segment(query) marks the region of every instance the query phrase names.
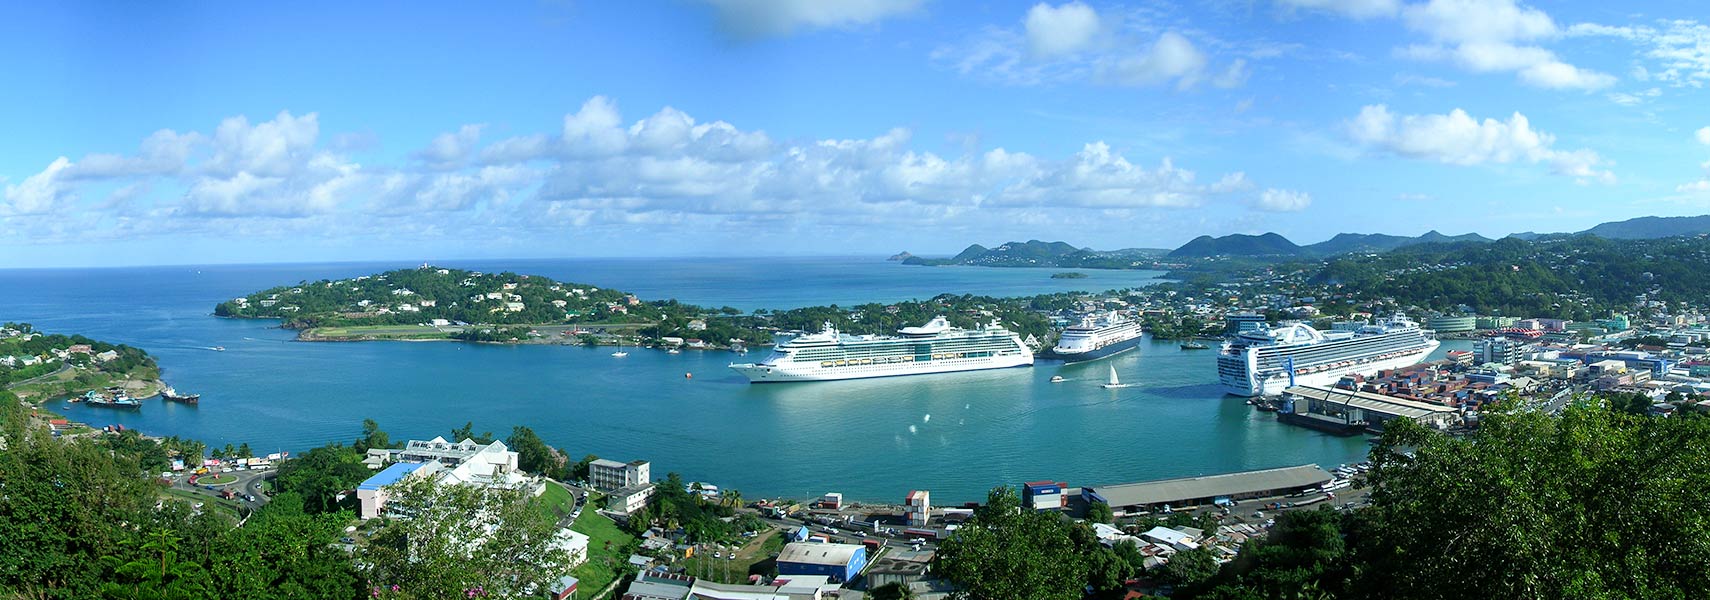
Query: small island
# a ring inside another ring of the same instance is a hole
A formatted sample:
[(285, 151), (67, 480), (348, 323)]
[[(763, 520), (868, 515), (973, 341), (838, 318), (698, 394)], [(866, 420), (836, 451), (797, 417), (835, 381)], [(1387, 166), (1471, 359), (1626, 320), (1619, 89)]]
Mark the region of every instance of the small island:
[(1075, 272), (1059, 272), (1049, 276), (1053, 279), (1084, 279), (1088, 277), (1085, 273)]

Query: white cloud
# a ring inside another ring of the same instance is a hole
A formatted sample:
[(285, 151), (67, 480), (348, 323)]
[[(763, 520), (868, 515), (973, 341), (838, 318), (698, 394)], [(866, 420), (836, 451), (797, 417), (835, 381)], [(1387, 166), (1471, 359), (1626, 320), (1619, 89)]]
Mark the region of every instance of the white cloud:
[(1093, 8), (1079, 1), (1074, 1), (1054, 7), (1046, 3), (1035, 4), (1028, 12), (1024, 21), (1024, 26), (1033, 54), (1042, 57), (1054, 57), (1072, 54), (1085, 49), (1092, 43), (1100, 28), (1099, 16)]
[(1306, 209), (1311, 203), (1311, 197), (1309, 193), (1271, 188), (1263, 191), (1254, 201), (1255, 207), (1263, 210), (1277, 212), (1298, 212)]
[[(1173, 85), (1179, 89), (1189, 89), (1205, 81), (1223, 89), (1243, 86), (1251, 72), (1247, 59), (1273, 55), (1255, 49), (1212, 69), (1212, 57), (1184, 31), (1146, 20), (1139, 12), (1112, 17), (1104, 16), (1078, 1), (1056, 6), (1037, 4), (1025, 15), (1019, 28), (989, 27), (960, 43), (940, 45), (930, 53), (934, 61), (967, 76), (1007, 85), (1034, 85), (1087, 82), (1138, 87)], [(1203, 42), (1228, 50), (1231, 45), (1220, 43), (1201, 32), (1191, 32)]]
[(1365, 106), (1346, 126), (1350, 137), (1364, 147), (1406, 157), (1459, 165), (1522, 163), (1547, 163), (1554, 173), (1586, 181), (1613, 182), (1614, 176), (1610, 171), (1598, 169), (1608, 163), (1594, 152), (1586, 149), (1563, 151), (1554, 149), (1555, 136), (1533, 129), (1525, 115), (1516, 112), (1505, 121), (1492, 119), (1476, 120), (1459, 108), (1447, 114), (1406, 115), (1398, 116), (1390, 112), (1385, 104)]
[(1355, 19), (1365, 19), (1394, 16), (1400, 8), (1400, 0), (1278, 0), (1278, 4), (1286, 8), (1327, 12)]
[(701, 0), (716, 10), (722, 27), (728, 32), (746, 37), (790, 34), (798, 29), (813, 29), (833, 27), (845, 27), (872, 24), (885, 18), (916, 11), (924, 0)]
[(1654, 25), (1615, 26), (1587, 23), (1577, 24), (1567, 29), (1565, 33), (1572, 36), (1598, 36), (1618, 38), (1639, 46), (1636, 59), (1649, 62), (1650, 67), (1635, 65), (1632, 70), (1634, 78), (1643, 81), (1656, 81), (1667, 86), (1679, 88), (1702, 88), (1710, 84), (1710, 26), (1693, 19), (1658, 19)]
[(64, 180), (66, 174), (73, 164), (65, 157), (60, 157), (53, 161), (41, 172), (27, 177), (20, 184), (6, 186), (3, 196), (5, 203), (0, 205), (0, 215), (28, 215), (43, 214), (62, 207), (63, 203), (71, 193)]
[(1696, 140), (1702, 144), (1710, 145), (1710, 126), (1698, 129), (1695, 133)]
[(463, 125), (457, 132), (442, 133), (434, 137), (427, 147), (415, 153), (416, 157), (426, 163), (432, 168), (442, 170), (452, 169), (462, 166), (478, 144), (483, 125), (477, 124)]
[(1163, 33), (1152, 46), (1144, 52), (1120, 58), (1106, 70), (1107, 77), (1122, 84), (1140, 86), (1156, 85), (1175, 80), (1180, 88), (1191, 87), (1200, 77), (1208, 61), (1205, 55), (1182, 35), (1172, 31)]
[(1653, 87), (1644, 90), (1636, 91), (1631, 93), (1615, 92), (1609, 93), (1606, 97), (1617, 104), (1624, 106), (1636, 106), (1644, 103), (1661, 95), (1661, 89)]
[[(897, 128), (866, 138), (775, 141), (765, 133), (720, 121), (702, 121), (669, 106), (638, 119), (625, 119), (615, 101), (596, 96), (555, 124), (553, 132), (482, 142), (478, 124), (446, 132), (393, 164), (362, 164), (329, 149), (335, 142), (321, 139), (317, 115), (284, 113), (262, 123), (236, 117), (222, 121), (212, 134), (190, 133), (152, 136), (135, 154), (60, 158), (40, 173), (5, 185), (0, 219), (8, 222), (51, 211), (56, 222), (114, 221), (102, 235), (137, 236), (194, 230), (209, 235), (447, 235), (448, 228), (468, 236), (563, 236), (566, 227), (611, 231), (655, 227), (709, 231), (770, 231), (802, 225), (856, 224), (889, 230), (1029, 223), (1102, 223), (1139, 217), (1155, 209), (1205, 206), (1215, 198), (1248, 195), (1261, 188), (1238, 170), (1201, 179), (1167, 156), (1134, 157), (1102, 141), (1089, 142), (1071, 156), (1047, 157), (1001, 148), (966, 146), (952, 155), (916, 150), (909, 129)], [(1269, 207), (1303, 206), (1303, 198), (1272, 191), (1248, 202)], [(102, 190), (105, 199), (84, 200), (79, 192)], [(105, 165), (73, 178), (84, 163)]]
[(1397, 49), (1397, 55), (1419, 60), (1452, 62), (1475, 72), (1513, 72), (1521, 82), (1531, 86), (1552, 89), (1599, 90), (1614, 84), (1617, 79), (1612, 75), (1576, 66), (1560, 60), (1555, 53), (1536, 44), (1565, 34), (1544, 11), (1509, 0), (1430, 0), (1401, 7), (1400, 13), (1405, 27), (1428, 37), (1431, 43), (1409, 45)]

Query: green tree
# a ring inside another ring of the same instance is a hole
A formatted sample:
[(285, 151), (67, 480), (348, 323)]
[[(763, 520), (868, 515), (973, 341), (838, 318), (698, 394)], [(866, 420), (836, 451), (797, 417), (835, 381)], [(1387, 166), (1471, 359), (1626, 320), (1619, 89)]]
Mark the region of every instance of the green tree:
[(350, 447), (336, 444), (316, 448), (282, 463), (273, 483), (280, 492), (293, 492), (302, 497), (306, 513), (313, 514), (335, 512), (343, 508), (336, 499), (339, 494), (352, 488), (374, 474), (362, 462), (363, 454)]
[(145, 536), (140, 555), (128, 561), (115, 554), (102, 557), (102, 561), (112, 568), (116, 580), (102, 584), (102, 596), (113, 599), (186, 600), (205, 597), (207, 593), (207, 574), (199, 564), (180, 559), (178, 543), (180, 538), (170, 530), (158, 529)]
[(518, 466), (522, 471), (539, 474), (562, 480), (569, 473), (565, 466), (567, 459), (563, 454), (545, 443), (531, 428), (524, 426), (515, 426), (511, 434), (505, 441), (507, 447), (518, 453)]
[(1537, 413), (1490, 414), (1471, 438), (1454, 438), (1417, 426), (1392, 424), (1373, 453), (1371, 508), (1358, 512), (1352, 532), (1360, 559), (1356, 594), (1402, 598), (1710, 598), (1710, 513), (1710, 470), (1710, 423), (1702, 419), (1662, 419), (1628, 415), (1593, 405), (1570, 407), (1559, 419)]
[(362, 436), (353, 443), (353, 447), (359, 452), (365, 453), (370, 449), (390, 449), (394, 446), (387, 433), (381, 429), (376, 421), (372, 419), (364, 419), (362, 426)]
[(358, 559), (367, 580), (383, 588), (398, 587), (400, 598), (465, 598), (476, 589), (485, 598), (523, 598), (547, 587), (571, 571), (569, 554), (558, 546), (556, 520), (532, 508), (529, 494), (520, 489), (461, 485), (442, 485), (428, 478), (409, 478), (393, 486), (387, 508), (406, 517), (385, 519)]
[(1069, 535), (1070, 527), (1053, 514), (1023, 511), (1013, 489), (1000, 487), (989, 492), (987, 501), (955, 535), (941, 544), (936, 559), (936, 572), (957, 585), (956, 597), (977, 600), (1028, 598), (1038, 600), (1071, 600), (1079, 598), (1086, 583), (1086, 566)]
[(1090, 522), (1097, 523), (1110, 524), (1114, 522), (1114, 514), (1113, 510), (1107, 503), (1099, 502), (1093, 502), (1088, 506), (1086, 518)]
[(876, 587), (870, 590), (867, 596), (873, 600), (913, 600), (915, 595), (909, 586), (899, 583), (892, 583)]
[(472, 420), (460, 428), (456, 428), (451, 431), (451, 441), (458, 442), (468, 438), (478, 444), (489, 444), (496, 439), (490, 431), (475, 434)]

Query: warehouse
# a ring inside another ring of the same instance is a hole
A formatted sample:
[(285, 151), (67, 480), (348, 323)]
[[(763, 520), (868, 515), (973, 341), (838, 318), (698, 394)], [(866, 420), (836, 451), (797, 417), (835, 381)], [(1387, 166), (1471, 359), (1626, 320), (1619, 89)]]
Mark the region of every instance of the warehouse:
[(837, 582), (846, 582), (858, 575), (867, 564), (866, 548), (862, 545), (800, 542), (786, 544), (776, 561), (779, 575), (824, 575)]
[(1117, 516), (1148, 513), (1169, 507), (1176, 509), (1199, 505), (1287, 495), (1316, 488), (1333, 480), (1328, 472), (1314, 464), (1263, 470), (1146, 482), (1082, 488), (1082, 497), (1089, 505), (1095, 502), (1108, 504)]
[(1451, 425), (1460, 415), (1456, 409), (1445, 406), (1368, 392), (1311, 386), (1295, 386), (1284, 391), (1278, 418), (1284, 422), (1340, 434), (1352, 434), (1364, 432), (1380, 433), (1388, 420), (1399, 418), (1411, 419), (1425, 425), (1439, 428)]

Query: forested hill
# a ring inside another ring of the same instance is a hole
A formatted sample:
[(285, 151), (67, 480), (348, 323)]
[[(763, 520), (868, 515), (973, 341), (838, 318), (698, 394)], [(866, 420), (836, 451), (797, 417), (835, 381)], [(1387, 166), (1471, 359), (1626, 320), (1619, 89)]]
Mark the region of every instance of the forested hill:
[(1450, 311), (1462, 303), (1482, 314), (1553, 316), (1580, 320), (1605, 316), (1611, 307), (1628, 305), (1641, 295), (1666, 302), (1701, 302), (1710, 295), (1710, 237), (1684, 237), (1638, 240), (1615, 240), (1589, 235), (1527, 241), (1511, 237), (1489, 243), (1430, 244), (1402, 248), (1385, 254), (1347, 257), (1330, 261), (1313, 278), (1314, 283), (1334, 285), (1370, 296), (1393, 297), (1397, 302)]
[(1167, 251), (1160, 249), (1129, 249), (1106, 251), (1078, 248), (1065, 242), (1048, 242), (1030, 240), (1026, 242), (1009, 242), (990, 249), (975, 243), (953, 257), (936, 259), (910, 255), (903, 258), (904, 264), (929, 266), (950, 265), (1017, 267), (1101, 268), (1121, 269), (1142, 267), (1140, 259), (1159, 256)]
[(214, 313), (219, 316), (285, 319), (287, 327), (296, 328), (338, 324), (416, 324), (438, 318), (469, 323), (514, 324), (561, 323), (576, 317), (607, 315), (628, 303), (624, 292), (582, 284), (559, 282), (543, 277), (510, 273), (485, 273), (425, 266), (342, 280), (323, 280), (267, 289), (218, 304)]

